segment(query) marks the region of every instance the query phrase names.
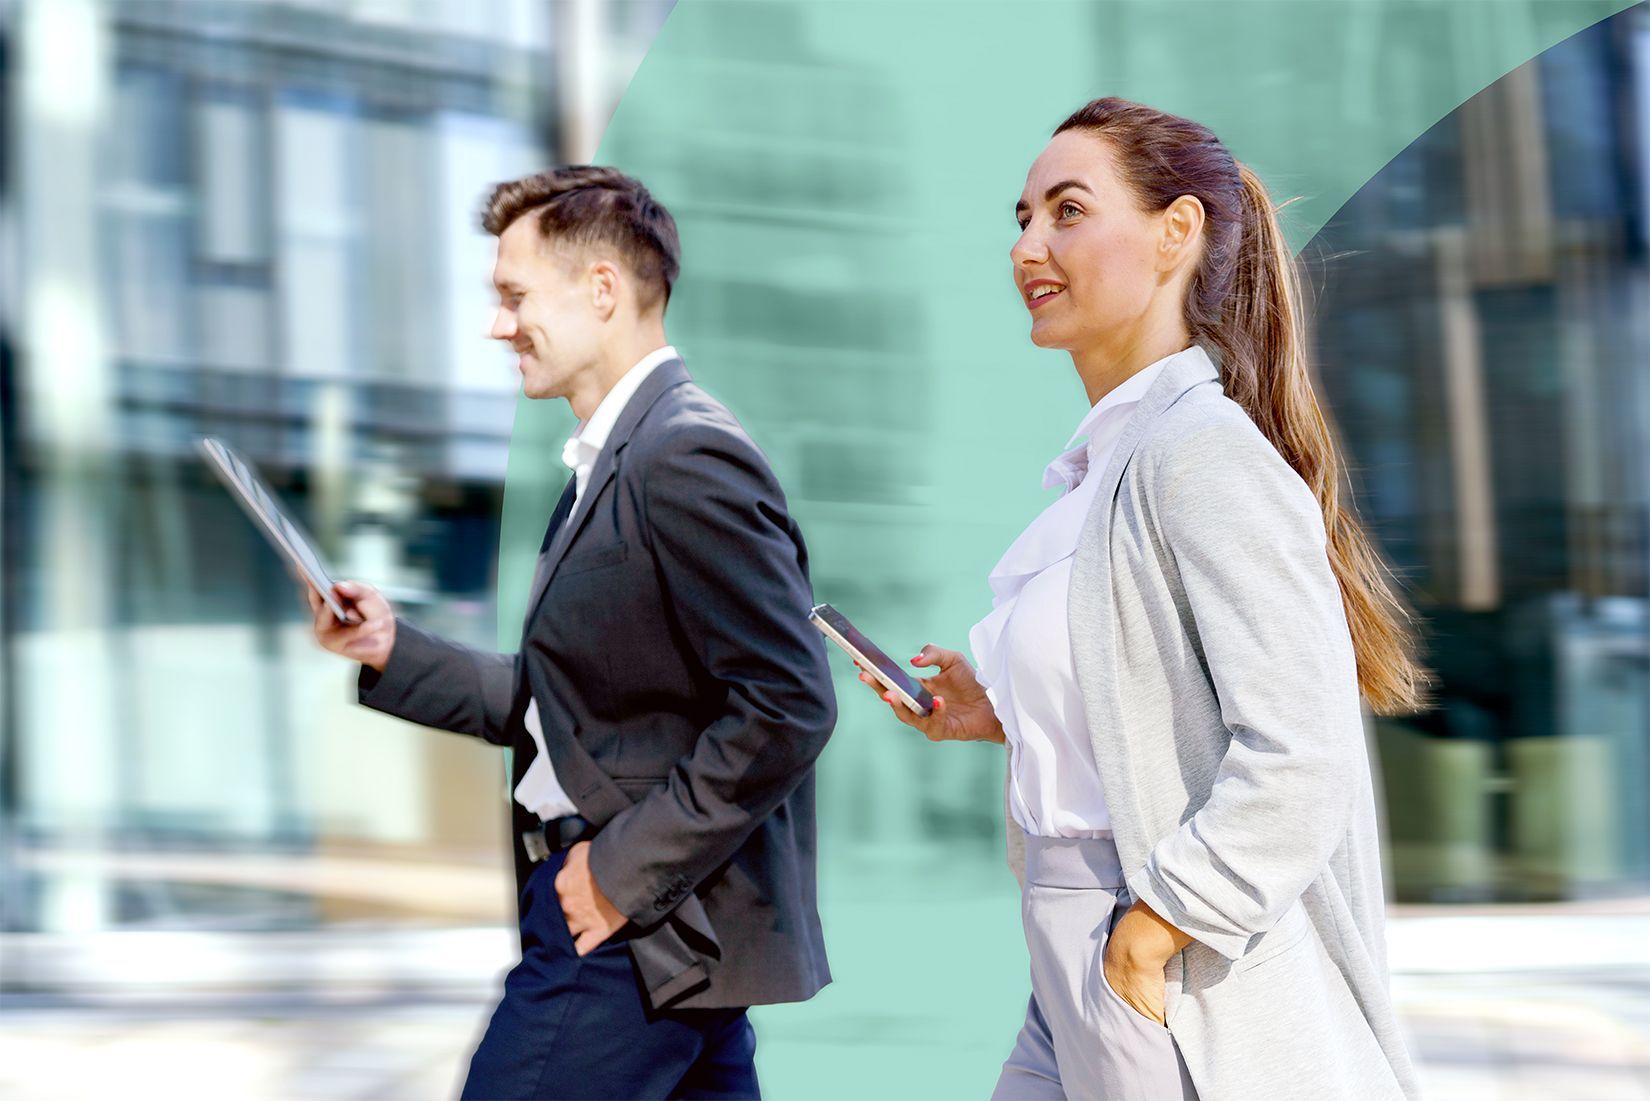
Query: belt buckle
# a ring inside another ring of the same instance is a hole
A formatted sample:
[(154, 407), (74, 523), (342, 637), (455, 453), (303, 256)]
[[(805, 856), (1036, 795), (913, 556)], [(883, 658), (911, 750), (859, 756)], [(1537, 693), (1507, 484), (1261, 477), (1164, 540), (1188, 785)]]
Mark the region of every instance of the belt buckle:
[(536, 863), (545, 860), (550, 854), (550, 849), (541, 829), (522, 831), (521, 837), (523, 845), (530, 861)]
[(581, 839), (592, 824), (580, 815), (574, 814), (559, 818), (550, 823), (546, 823), (547, 841), (550, 832), (548, 828), (552, 824), (556, 827), (554, 832), (557, 851), (569, 849)]

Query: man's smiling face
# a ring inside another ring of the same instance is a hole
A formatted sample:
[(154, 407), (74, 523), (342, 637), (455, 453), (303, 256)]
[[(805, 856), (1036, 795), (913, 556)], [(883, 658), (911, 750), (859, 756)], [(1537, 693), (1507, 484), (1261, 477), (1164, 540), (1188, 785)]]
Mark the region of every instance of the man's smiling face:
[(589, 268), (579, 249), (565, 249), (543, 238), (531, 210), (515, 220), (499, 237), (493, 281), (500, 303), (490, 335), (509, 344), (517, 352), (524, 396), (535, 399), (569, 397), (573, 380), (596, 367), (598, 359), (599, 318), (592, 290)]

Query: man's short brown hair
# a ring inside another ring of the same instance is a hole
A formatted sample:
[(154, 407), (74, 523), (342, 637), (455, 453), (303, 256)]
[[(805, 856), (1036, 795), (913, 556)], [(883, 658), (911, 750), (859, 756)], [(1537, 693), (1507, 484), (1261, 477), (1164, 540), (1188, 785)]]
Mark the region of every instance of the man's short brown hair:
[(675, 220), (639, 181), (611, 167), (573, 164), (497, 185), (483, 208), (481, 223), (486, 232), (498, 237), (519, 218), (532, 214), (544, 239), (577, 247), (601, 244), (614, 248), (640, 282), (639, 300), (644, 309), (666, 304), (680, 267), (680, 247)]

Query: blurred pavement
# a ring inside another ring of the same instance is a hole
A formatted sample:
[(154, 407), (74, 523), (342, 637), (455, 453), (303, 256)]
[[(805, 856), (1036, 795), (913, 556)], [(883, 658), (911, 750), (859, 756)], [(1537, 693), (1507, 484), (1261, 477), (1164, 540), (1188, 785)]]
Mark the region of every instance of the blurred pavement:
[[(318, 929), (158, 929), (0, 936), (0, 1096), (18, 1101), (70, 1101), (136, 1094), (184, 1099), (419, 1101), (452, 1098), (516, 949), (508, 882), (496, 854), (456, 853), (442, 863), (333, 852), (279, 857), (246, 853), (126, 853), (98, 858), (123, 881), (193, 881), (318, 900), (334, 915)], [(989, 990), (1028, 990), (1015, 886), (998, 857), (931, 848), (872, 847), (870, 858), (840, 850), (819, 869), (836, 981), (806, 1005), (757, 1011), (757, 1061), (771, 1098), (870, 1098), (864, 1084), (876, 1081), (900, 1098), (984, 1097), (1026, 1006), (987, 999)], [(1466, 1101), (1650, 1101), (1650, 898), (1546, 905), (1394, 906), (1387, 928), (1394, 988), (1430, 1098)], [(20, 861), (34, 873), (92, 875), (90, 855), (35, 852)]]
[[(0, 939), (0, 1096), (25, 1101), (155, 1095), (169, 1098), (419, 1101), (452, 1097), (515, 949), (513, 929), (477, 921), (465, 927), (390, 925), (382, 921), (291, 932), (106, 932), (83, 937), (13, 935)], [(1650, 898), (1546, 905), (1395, 906), (1388, 926), (1394, 989), (1430, 1099), (1650, 1101)], [(900, 929), (943, 909), (952, 928), (888, 945), (888, 957), (836, 959), (837, 982), (806, 1007), (779, 1007), (758, 1017), (759, 1062), (770, 1097), (866, 1097), (862, 1083), (892, 1080), (877, 1067), (934, 1068), (925, 1097), (984, 1096), (992, 1083), (967, 1087), (997, 1055), (984, 1038), (1001, 1032), (1004, 1055), (1022, 1005), (981, 1008), (965, 980), (912, 1000), (910, 975), (942, 975), (965, 939), (978, 972), (1000, 965), (1010, 986), (1024, 956), (982, 949), (1015, 932), (1019, 915), (1001, 893), (909, 904), (825, 883), (825, 897), (860, 896), (831, 908), (826, 923), (850, 943), (872, 943), (858, 923)], [(485, 876), (471, 885), (480, 908), (498, 901)], [(973, 870), (936, 871), (974, 889)], [(1000, 888), (1004, 874), (991, 864), (977, 873)], [(428, 884), (426, 868), (405, 871)]]

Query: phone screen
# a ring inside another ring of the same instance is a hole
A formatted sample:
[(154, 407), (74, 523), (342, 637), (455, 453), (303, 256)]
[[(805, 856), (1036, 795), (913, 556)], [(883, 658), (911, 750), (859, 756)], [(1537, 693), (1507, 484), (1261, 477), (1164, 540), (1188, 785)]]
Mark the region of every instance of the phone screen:
[(829, 604), (820, 604), (813, 611), (814, 615), (833, 631), (865, 660), (872, 664), (910, 697), (922, 714), (928, 714), (932, 708), (932, 697), (925, 688), (873, 643), (844, 616)]

